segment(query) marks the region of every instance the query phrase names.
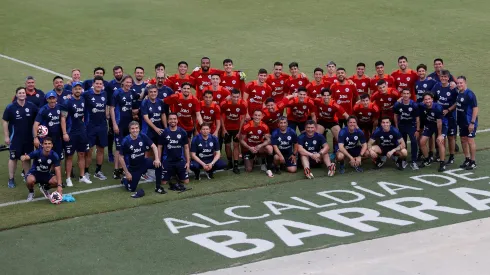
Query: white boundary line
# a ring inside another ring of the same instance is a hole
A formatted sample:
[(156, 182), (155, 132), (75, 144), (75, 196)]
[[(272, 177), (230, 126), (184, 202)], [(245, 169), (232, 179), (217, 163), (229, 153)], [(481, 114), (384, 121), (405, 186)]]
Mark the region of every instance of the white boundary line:
[(53, 71), (46, 68), (41, 67), (34, 64), (23, 61), (18, 59), (1, 54), (0, 53), (0, 57), (28, 66), (34, 68), (51, 74), (58, 75), (65, 78), (72, 80), (73, 79), (69, 76)]

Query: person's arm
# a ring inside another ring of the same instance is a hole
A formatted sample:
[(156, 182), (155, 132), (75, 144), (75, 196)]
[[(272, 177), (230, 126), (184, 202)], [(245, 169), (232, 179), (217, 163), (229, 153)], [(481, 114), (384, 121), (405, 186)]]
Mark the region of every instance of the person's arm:
[(4, 136), (5, 144), (8, 145), (10, 145), (10, 135), (8, 127), (9, 126), (7, 121), (6, 121), (2, 119), (2, 121)]
[(276, 155), (278, 155), (280, 159), (283, 159), (284, 157), (280, 151), (280, 150), (277, 145), (273, 145), (273, 149)]
[(267, 133), (264, 137), (264, 141), (260, 144), (256, 146), (257, 148), (258, 151), (259, 149), (264, 147), (270, 144), (271, 141), (269, 133), (268, 135)]
[(226, 134), (227, 132), (224, 121), (226, 116), (227, 115), (223, 112), (222, 114), (221, 112), (220, 120), (220, 124), (222, 127), (223, 134)]
[(66, 120), (68, 113), (67, 111), (61, 111), (61, 118), (60, 123), (62, 131), (62, 136), (64, 141), (67, 142), (68, 142), (70, 138), (69, 137), (68, 132), (67, 134)]
[(218, 150), (214, 152), (216, 153), (215, 154), (213, 159), (211, 163), (210, 163), (213, 167), (217, 161), (221, 158), (221, 154), (219, 150)]
[(242, 133), (240, 136), (240, 143), (242, 146), (244, 148), (248, 150), (251, 150), (252, 147), (251, 147), (247, 144), (245, 140), (246, 136)]
[(441, 136), (442, 134), (442, 119), (437, 119), (437, 130), (438, 136)]
[(186, 160), (186, 168), (189, 169), (190, 169), (190, 160), (191, 162), (190, 154), (189, 145), (188, 143), (184, 145), (184, 152)]
[(316, 113), (314, 111), (310, 113), (311, 117), (311, 118), (315, 123), (316, 125), (317, 121)]
[(375, 141), (375, 139), (370, 138), (367, 144), (367, 149), (370, 150), (371, 150), (373, 145), (374, 145)]
[(394, 122), (395, 128), (399, 128), (398, 125), (399, 118), (399, 114), (395, 114), (394, 117)]
[(313, 153), (308, 152), (303, 146), (298, 144), (297, 149), (298, 147), (298, 153), (302, 156), (312, 157), (313, 155)]
[(367, 150), (367, 143), (365, 143), (367, 142), (363, 143), (361, 149), (360, 156), (363, 156)]
[(145, 121), (154, 131), (160, 135), (163, 131), (163, 129), (161, 129), (155, 126), (156, 125), (152, 122), (147, 114), (146, 113), (143, 117)]
[(196, 119), (199, 125), (199, 126), (203, 124), (203, 120), (200, 112), (199, 111), (195, 113)]
[[(163, 146), (160, 144), (156, 147), (158, 147), (158, 155), (160, 158), (161, 160), (163, 156), (162, 154), (163, 150)], [(163, 167), (163, 164), (162, 165)]]
[(154, 143), (152, 143), (151, 148), (153, 152), (154, 156), (154, 162), (153, 162), (155, 167), (159, 167), (161, 164), (160, 160), (160, 156), (158, 148)]
[(115, 108), (114, 106), (110, 106), (110, 114), (113, 127), (114, 131), (115, 134), (119, 134), (119, 128), (118, 128), (115, 116)]
[(130, 181), (132, 180), (132, 176), (127, 167), (125, 163), (124, 156), (124, 154), (119, 154), (119, 168), (120, 166), (123, 170), (128, 181)]
[(328, 143), (324, 142), (326, 143), (322, 145), (322, 148), (319, 153), (323, 156), (323, 155), (328, 154)]
[(345, 155), (345, 157), (349, 159), (350, 160), (354, 159), (353, 158), (348, 152), (345, 148), (343, 143), (338, 143), (339, 149), (340, 152)]
[(213, 135), (218, 137), (221, 126), (221, 121), (220, 119), (216, 119), (216, 129), (214, 133), (213, 134)]
[(191, 152), (191, 158), (198, 163), (203, 167), (207, 166), (206, 165), (196, 154), (195, 152)]
[(62, 183), (61, 168), (60, 166), (56, 166), (54, 170), (55, 170), (55, 174), (57, 181), (57, 192), (61, 194), (62, 194)]

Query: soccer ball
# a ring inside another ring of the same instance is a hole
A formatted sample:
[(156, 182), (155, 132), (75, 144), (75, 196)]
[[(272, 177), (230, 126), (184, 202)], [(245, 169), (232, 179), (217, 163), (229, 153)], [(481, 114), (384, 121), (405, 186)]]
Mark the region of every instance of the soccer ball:
[(47, 136), (48, 134), (48, 129), (47, 127), (43, 125), (39, 125), (37, 133), (38, 137), (43, 138)]
[(59, 192), (55, 191), (52, 193), (51, 194), (51, 202), (54, 204), (60, 204), (62, 201), (62, 196)]

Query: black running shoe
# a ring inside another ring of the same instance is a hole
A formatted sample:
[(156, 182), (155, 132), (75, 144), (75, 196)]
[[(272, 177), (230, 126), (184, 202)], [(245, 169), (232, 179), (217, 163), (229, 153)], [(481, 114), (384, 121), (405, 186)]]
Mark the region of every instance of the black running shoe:
[(160, 186), (160, 187), (155, 188), (155, 192), (159, 194), (164, 194), (168, 193), (164, 190), (164, 188)]
[(444, 172), (446, 169), (446, 163), (444, 161), (440, 161), (440, 165), (438, 171), (440, 172)]
[(232, 169), (233, 173), (238, 174), (240, 174), (240, 169), (239, 169), (237, 166), (233, 167), (233, 171)]
[(473, 170), (477, 168), (477, 165), (475, 161), (471, 161), (465, 169), (468, 170)]
[(465, 169), (466, 169), (467, 166), (470, 165), (471, 161), (469, 159), (465, 159), (465, 161), (458, 167)]

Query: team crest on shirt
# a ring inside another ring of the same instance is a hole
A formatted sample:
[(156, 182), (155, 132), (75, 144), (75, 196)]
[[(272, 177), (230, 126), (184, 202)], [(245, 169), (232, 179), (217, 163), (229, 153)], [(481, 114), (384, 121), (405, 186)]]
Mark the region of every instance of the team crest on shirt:
[(370, 112), (368, 112), (368, 116), (371, 116), (373, 114)]
[(163, 93), (163, 97), (167, 97), (167, 93)]
[(52, 162), (51, 158), (50, 160), (49, 158), (47, 161), (48, 164), (51, 164)]
[(431, 116), (434, 116), (435, 115), (434, 112), (431, 112)]
[(299, 81), (298, 84), (301, 85), (303, 84), (302, 81)]
[(327, 109), (329, 113), (330, 112), (333, 110), (330, 108)]
[(412, 78), (408, 77), (406, 79), (407, 81), (411, 81), (409, 80)]
[(398, 110), (401, 112), (403, 112), (403, 109), (401, 108)]
[(236, 80), (232, 80), (232, 84), (236, 84)]
[(392, 101), (392, 98), (388, 98), (388, 101)]
[(384, 137), (385, 136), (380, 136), (380, 140), (381, 138), (383, 141)]
[(397, 79), (399, 82), (400, 78), (400, 77), (398, 77)]
[(413, 110), (412, 107), (410, 107), (407, 109), (411, 112)]
[(208, 144), (212, 147), (213, 146), (213, 142), (211, 142)]
[(366, 83), (364, 82), (361, 84), (364, 88), (366, 85)]
[(51, 128), (54, 124), (51, 120), (48, 124)]
[(209, 78), (207, 79), (211, 79), (211, 75), (206, 76)]
[(60, 110), (57, 110), (57, 114), (60, 114)]
[(281, 85), (285, 83), (284, 82), (282, 79), (280, 82)]
[(177, 138), (180, 139), (181, 137), (180, 133), (179, 135), (178, 133)]
[(317, 144), (317, 141), (315, 140), (314, 139), (312, 143), (315, 145)]
[(27, 109), (26, 107), (25, 112), (27, 112), (28, 114), (29, 110), (28, 107)]
[(354, 140), (358, 140), (358, 136), (354, 136)]
[(213, 114), (214, 112), (214, 110), (210, 110), (210, 114)]
[(437, 94), (440, 94), (440, 90), (437, 90)]
[(291, 140), (291, 136), (287, 136), (287, 140)]
[(447, 96), (450, 96), (452, 94), (449, 92), (447, 92)]
[(306, 109), (308, 107), (305, 105), (303, 105), (303, 109)]
[(219, 95), (218, 93), (217, 98), (220, 99), (221, 97), (220, 93)]
[(393, 137), (393, 135), (389, 135), (389, 138), (392, 139)]
[(262, 91), (262, 95), (265, 95), (265, 91), (263, 89)]
[(158, 110), (161, 111), (161, 106), (158, 106)]
[[(240, 112), (240, 108), (236, 108), (236, 112)], [(227, 110), (230, 111), (230, 109)]]
[(35, 96), (39, 98), (39, 94), (35, 94), (37, 95)]
[(426, 88), (427, 88), (427, 84), (423, 84), (423, 87)]
[(461, 98), (460, 101), (463, 102), (464, 100), (464, 98)]
[(105, 97), (101, 97), (101, 100), (104, 101), (105, 101)]
[(84, 107), (84, 103), (82, 101), (81, 106)]
[(188, 106), (191, 107), (192, 107), (192, 103), (189, 103)]
[(258, 130), (257, 133), (260, 134), (263, 132), (260, 130)]
[(345, 88), (345, 91), (348, 92), (349, 92), (349, 88)]
[(143, 143), (141, 141), (138, 143), (140, 147), (141, 145), (142, 147)]

